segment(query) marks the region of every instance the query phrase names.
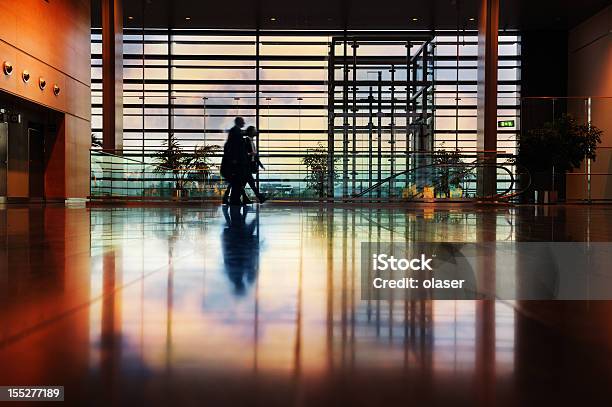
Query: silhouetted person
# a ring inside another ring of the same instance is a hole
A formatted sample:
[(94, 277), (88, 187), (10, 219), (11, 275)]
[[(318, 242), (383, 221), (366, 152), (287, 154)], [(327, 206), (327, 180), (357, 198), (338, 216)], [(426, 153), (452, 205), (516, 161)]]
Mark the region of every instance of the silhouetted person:
[(249, 209), (248, 207), (234, 206), (226, 207), (222, 209), (227, 225), (222, 234), (222, 250), (225, 272), (234, 287), (234, 293), (237, 295), (244, 295), (247, 286), (253, 283), (257, 276), (259, 260), (259, 238), (255, 233), (257, 225), (257, 218), (247, 223), (246, 219)]
[[(231, 190), (228, 202), (232, 205), (241, 205), (240, 198), (249, 173), (249, 159), (243, 137), (242, 127), (244, 127), (244, 120), (241, 116), (234, 119), (235, 125), (229, 130), (227, 140), (224, 147), (224, 152), (221, 165), (221, 174), (227, 181)], [(224, 195), (224, 203), (227, 203), (226, 198)]]
[(254, 142), (254, 138), (258, 136), (257, 129), (253, 126), (249, 126), (246, 130), (244, 139), (249, 160), (249, 172), (246, 177), (245, 185), (248, 183), (260, 203), (264, 203), (267, 199), (264, 194), (261, 194), (257, 186), (252, 174), (257, 173), (260, 168), (265, 170), (265, 168), (259, 159), (259, 157)]
[[(229, 204), (229, 198), (231, 191), (231, 184), (230, 186), (229, 183), (224, 192), (223, 199), (223, 204), (225, 205)], [(245, 205), (251, 204), (253, 203), (248, 196), (243, 186), (241, 193), (242, 199), (242, 204)]]

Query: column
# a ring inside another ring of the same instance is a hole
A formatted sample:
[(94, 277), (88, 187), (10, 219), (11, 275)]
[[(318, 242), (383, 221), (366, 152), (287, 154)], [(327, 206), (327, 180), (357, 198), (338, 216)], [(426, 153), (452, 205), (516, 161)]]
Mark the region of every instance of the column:
[(499, 0), (481, 0), (478, 27), (478, 59), (477, 82), (477, 149), (480, 153), (479, 158), (489, 166), (480, 169), (478, 173), (478, 197), (489, 197), (496, 194), (496, 169), (493, 165), (496, 161), (497, 139), (497, 97), (498, 43), (499, 9)]
[(123, 140), (123, 25), (122, 0), (102, 0), (102, 39), (103, 79), (103, 149), (111, 153), (122, 149)]

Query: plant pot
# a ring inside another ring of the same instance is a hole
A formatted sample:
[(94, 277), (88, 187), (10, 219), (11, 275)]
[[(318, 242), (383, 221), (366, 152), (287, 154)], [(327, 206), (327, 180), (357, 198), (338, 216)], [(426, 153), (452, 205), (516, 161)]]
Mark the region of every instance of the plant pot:
[(433, 186), (424, 186), (422, 195), (424, 200), (429, 200), (433, 201), (435, 197), (435, 191)]
[(460, 187), (454, 187), (450, 189), (450, 198), (462, 198), (463, 196), (463, 189)]
[(558, 202), (558, 195), (557, 191), (551, 190), (534, 190), (534, 200), (536, 204), (553, 204)]
[(545, 204), (556, 203), (565, 199), (565, 173), (561, 173), (553, 174), (553, 171), (547, 172), (541, 171), (532, 173), (531, 192), (530, 196), (533, 197), (533, 202), (537, 204)]
[(532, 186), (534, 190), (539, 191), (549, 191), (553, 189), (553, 185), (552, 181), (553, 179), (553, 175), (552, 171), (535, 171), (531, 173), (532, 179)]

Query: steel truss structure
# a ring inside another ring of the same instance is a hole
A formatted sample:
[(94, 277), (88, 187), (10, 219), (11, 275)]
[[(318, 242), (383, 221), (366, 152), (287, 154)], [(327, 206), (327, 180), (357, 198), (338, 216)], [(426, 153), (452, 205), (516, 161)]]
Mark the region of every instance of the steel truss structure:
[[(405, 35), (351, 36), (332, 37), (329, 56), (328, 105), (328, 167), (333, 168), (334, 156), (339, 149), (342, 162), (341, 196), (345, 198), (358, 193), (397, 171), (407, 171), (412, 161), (412, 166), (418, 165), (416, 156), (411, 156), (411, 152), (433, 152), (434, 116), (433, 100), (434, 88), (434, 51), (433, 36), (415, 35)], [(358, 50), (377, 47), (396, 48), (403, 47), (406, 55), (373, 55), (370, 51), (361, 56)], [(337, 195), (334, 186), (335, 173), (330, 172), (328, 197)], [(386, 193), (390, 198), (396, 192), (394, 182), (390, 180)], [(340, 149), (336, 148), (337, 133), (341, 136)], [(380, 198), (384, 190), (378, 188), (377, 193)], [(359, 167), (365, 167), (367, 171), (358, 171)]]

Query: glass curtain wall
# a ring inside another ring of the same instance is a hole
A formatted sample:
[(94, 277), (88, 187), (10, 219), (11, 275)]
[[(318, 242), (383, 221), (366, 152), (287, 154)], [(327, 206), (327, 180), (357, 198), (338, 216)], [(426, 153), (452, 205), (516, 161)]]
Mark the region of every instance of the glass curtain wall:
[[(337, 120), (334, 127), (334, 143), (329, 145), (329, 58), (332, 40), (346, 35), (363, 36), (363, 32), (268, 31), (214, 30), (130, 28), (124, 31), (124, 156), (151, 163), (151, 154), (163, 148), (170, 135), (174, 135), (187, 152), (204, 143), (222, 146), (235, 115), (243, 116), (248, 124), (259, 128), (258, 147), (265, 169), (258, 174), (262, 189), (278, 197), (305, 198), (314, 196), (306, 181), (307, 168), (303, 163), (304, 156), (319, 146), (326, 151), (333, 144), (337, 173), (342, 177), (343, 156), (347, 152), (349, 194), (369, 183), (371, 169), (363, 155), (353, 156), (353, 149), (344, 150), (342, 122)], [(431, 124), (434, 149), (476, 151), (476, 94), (477, 38), (475, 32), (447, 32), (433, 36), (433, 120)], [(498, 150), (514, 154), (520, 122), (520, 37), (513, 33), (500, 33), (500, 42), (498, 120), (514, 120), (514, 127), (499, 129)], [(102, 106), (101, 29), (92, 29), (92, 132), (100, 139), (102, 131)], [(358, 53), (372, 60), (394, 55), (406, 57), (406, 47), (398, 44), (372, 43), (361, 46)], [(392, 149), (390, 143), (383, 143), (383, 148), (395, 164), (394, 171), (400, 171), (406, 161), (405, 134)], [(394, 98), (405, 98), (407, 71), (404, 67), (394, 72)], [(356, 150), (365, 152), (369, 149), (368, 136), (360, 136), (355, 144)], [(391, 133), (390, 118), (383, 118), (381, 125), (384, 141)], [(361, 79), (376, 79), (376, 69), (367, 68), (358, 73)], [(370, 115), (365, 112), (357, 118), (356, 127), (367, 127)], [(399, 116), (394, 125), (405, 126), (405, 107), (396, 107)], [(382, 99), (391, 100), (391, 85), (382, 88)], [(414, 36), (420, 33), (395, 31), (386, 34), (396, 36)], [(343, 195), (342, 179), (337, 179), (335, 197)], [(391, 72), (382, 71), (383, 80), (391, 80)], [(411, 55), (418, 51), (417, 45), (409, 47)], [(343, 74), (335, 68), (335, 78)], [(382, 164), (389, 173), (390, 163)]]

